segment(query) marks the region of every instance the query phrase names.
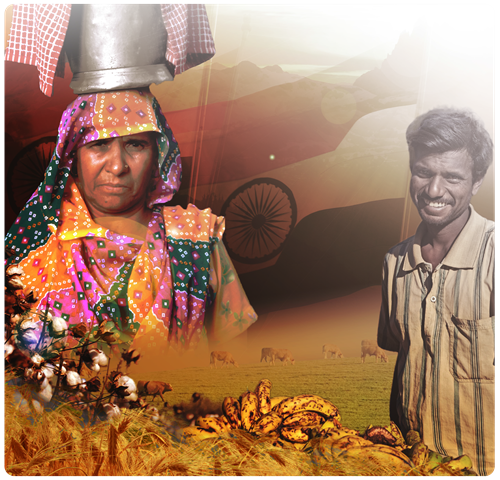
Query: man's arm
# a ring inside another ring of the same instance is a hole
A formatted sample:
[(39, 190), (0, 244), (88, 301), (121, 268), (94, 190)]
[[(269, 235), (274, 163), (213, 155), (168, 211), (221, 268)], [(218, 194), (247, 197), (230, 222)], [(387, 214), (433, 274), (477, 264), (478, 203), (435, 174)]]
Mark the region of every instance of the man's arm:
[(389, 275), (388, 259), (390, 254), (387, 254), (384, 260), (382, 275), (382, 297), (377, 336), (377, 342), (380, 348), (390, 351), (398, 351), (401, 340), (398, 325), (391, 324), (391, 311), (393, 300), (392, 281), (389, 287), (390, 278), (394, 275)]

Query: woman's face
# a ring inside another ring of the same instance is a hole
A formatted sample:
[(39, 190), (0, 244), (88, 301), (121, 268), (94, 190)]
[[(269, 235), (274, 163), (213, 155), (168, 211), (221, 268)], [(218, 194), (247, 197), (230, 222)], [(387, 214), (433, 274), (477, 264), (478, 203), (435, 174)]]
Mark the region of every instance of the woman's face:
[(76, 182), (93, 218), (105, 216), (125, 216), (130, 217), (144, 213), (147, 209), (146, 203), (149, 190), (154, 186), (154, 179), (158, 172), (157, 156), (158, 152), (155, 134), (151, 131), (128, 136), (103, 139), (86, 144), (77, 151), (77, 175)]

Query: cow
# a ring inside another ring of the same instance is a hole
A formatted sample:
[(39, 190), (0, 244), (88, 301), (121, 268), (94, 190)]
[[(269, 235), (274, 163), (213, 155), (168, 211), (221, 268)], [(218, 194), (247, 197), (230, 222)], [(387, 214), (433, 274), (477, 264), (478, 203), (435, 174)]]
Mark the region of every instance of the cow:
[(238, 367), (237, 363), (234, 359), (231, 353), (224, 351), (212, 351), (210, 355), (210, 364), (211, 368), (216, 368), (216, 364), (217, 360), (222, 361), (222, 368), (226, 365), (232, 364), (236, 367)]
[(289, 360), (291, 364), (294, 365), (295, 361), (292, 356), (290, 351), (287, 349), (275, 349), (272, 353), (272, 362), (273, 366), (275, 364), (275, 360), (277, 359), (281, 360), (283, 365), (286, 365)]
[(262, 362), (262, 360), (265, 360), (267, 364), (267, 361), (272, 362), (273, 356), (273, 352), (276, 350), (273, 348), (267, 347), (263, 347), (261, 353), (261, 357), (260, 362)]
[(160, 381), (138, 381), (137, 386), (138, 394), (147, 398), (147, 396), (151, 395), (153, 396), (152, 401), (154, 400), (157, 395), (159, 395), (164, 403), (165, 401), (162, 394), (173, 390), (171, 384)]
[(323, 350), (324, 358), (326, 359), (330, 357), (331, 358), (343, 358), (343, 354), (342, 353), (337, 345), (330, 344), (327, 344), (323, 345)]
[(361, 344), (361, 355), (362, 363), (364, 363), (366, 355), (372, 356), (376, 356), (376, 362), (379, 362), (379, 358), (385, 362), (388, 362), (388, 358), (385, 352), (380, 348), (375, 340), (363, 340)]

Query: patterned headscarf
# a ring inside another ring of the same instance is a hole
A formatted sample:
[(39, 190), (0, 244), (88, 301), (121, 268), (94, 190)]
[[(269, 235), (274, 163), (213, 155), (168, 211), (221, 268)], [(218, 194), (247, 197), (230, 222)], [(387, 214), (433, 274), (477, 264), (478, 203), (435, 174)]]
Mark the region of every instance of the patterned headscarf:
[[(74, 151), (86, 144), (102, 138), (117, 137), (151, 131), (161, 133), (157, 140), (159, 152), (158, 158), (161, 180), (157, 182), (156, 189), (150, 195), (148, 204), (150, 208), (154, 205), (168, 202), (178, 190), (181, 182), (182, 169), (179, 148), (156, 99), (147, 89), (86, 94), (79, 96), (64, 111), (59, 127), (55, 150), (45, 174), (44, 180), (20, 213), (13, 227), (8, 233), (6, 246), (14, 256), (7, 259), (7, 264), (18, 263), (34, 248), (46, 243), (59, 224), (60, 209), (63, 193), (69, 178)], [(32, 228), (15, 229), (16, 225), (26, 225)]]
[[(178, 146), (156, 100), (148, 90), (128, 90), (78, 96), (65, 111), (60, 122), (56, 148), (42, 183), (21, 212), (6, 237), (6, 246), (13, 254), (6, 262), (20, 264), (25, 272), (26, 285), (40, 289), (39, 310), (50, 308), (54, 314), (72, 324), (83, 322), (95, 332), (99, 326), (109, 324), (110, 332), (123, 344), (141, 337), (146, 348), (171, 345), (180, 349), (193, 348), (205, 334), (216, 341), (223, 341), (236, 336), (257, 319), (243, 291), (233, 267), (221, 242), (224, 226), (224, 218), (213, 215), (209, 209), (201, 211), (191, 204), (186, 208), (161, 206), (172, 198), (181, 183), (181, 161)], [(145, 241), (114, 232), (95, 223), (70, 172), (75, 151), (82, 146), (98, 139), (136, 134), (142, 132), (158, 132), (158, 160), (160, 176), (148, 200), (152, 214)], [(219, 313), (205, 325), (205, 308), (214, 301), (214, 292), (217, 296), (214, 304)]]

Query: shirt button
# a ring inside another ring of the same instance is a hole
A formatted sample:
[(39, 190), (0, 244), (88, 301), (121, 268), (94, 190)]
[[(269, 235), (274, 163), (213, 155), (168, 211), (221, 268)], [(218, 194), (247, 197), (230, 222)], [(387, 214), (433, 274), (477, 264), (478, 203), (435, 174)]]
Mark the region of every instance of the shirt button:
[(432, 296), (430, 299), (431, 302), (435, 303), (436, 301), (436, 296)]

